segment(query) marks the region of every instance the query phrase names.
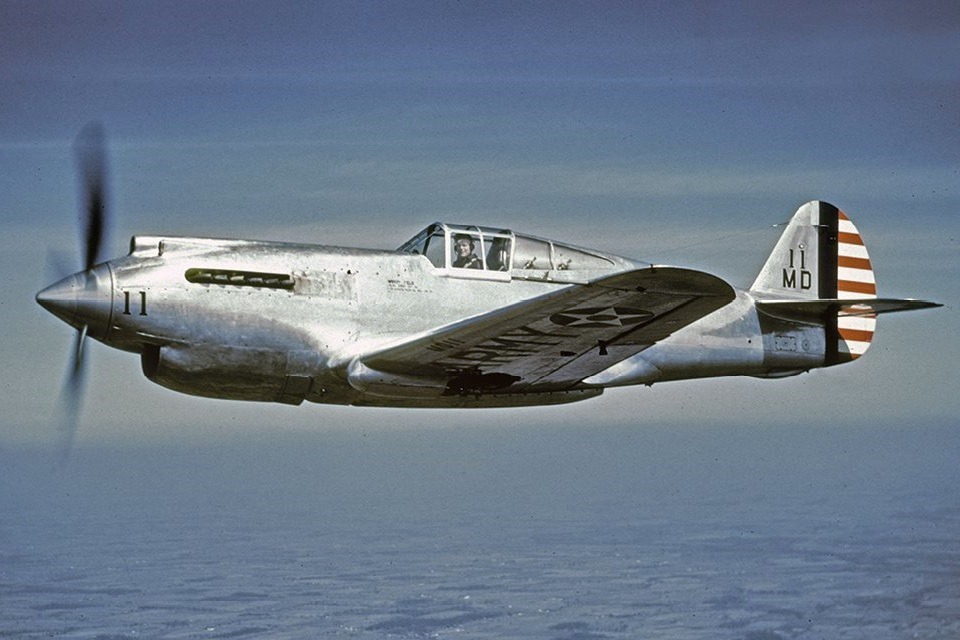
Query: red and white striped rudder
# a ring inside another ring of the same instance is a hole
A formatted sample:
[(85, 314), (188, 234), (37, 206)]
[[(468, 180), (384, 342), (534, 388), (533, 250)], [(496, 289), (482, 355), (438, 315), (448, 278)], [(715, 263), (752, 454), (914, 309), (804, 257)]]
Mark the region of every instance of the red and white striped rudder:
[[(875, 278), (866, 247), (860, 234), (853, 222), (842, 211), (837, 210), (837, 290), (836, 297), (841, 300), (876, 298), (877, 291)], [(876, 314), (861, 315), (867, 308), (854, 306), (842, 307), (838, 314), (837, 323), (837, 348), (836, 363), (855, 359), (866, 352), (874, 336), (876, 325)]]

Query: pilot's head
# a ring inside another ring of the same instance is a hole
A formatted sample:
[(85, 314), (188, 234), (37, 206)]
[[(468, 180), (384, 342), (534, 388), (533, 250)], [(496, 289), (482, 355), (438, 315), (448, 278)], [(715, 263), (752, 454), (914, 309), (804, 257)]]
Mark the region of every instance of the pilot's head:
[(473, 253), (475, 246), (473, 238), (466, 234), (457, 234), (454, 238), (454, 250), (458, 257), (465, 257), (470, 255)]

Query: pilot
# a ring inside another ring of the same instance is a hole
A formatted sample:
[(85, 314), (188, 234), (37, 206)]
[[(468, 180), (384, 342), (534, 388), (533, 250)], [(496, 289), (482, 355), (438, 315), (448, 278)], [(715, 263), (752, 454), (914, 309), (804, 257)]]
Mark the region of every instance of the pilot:
[(482, 264), (479, 258), (474, 254), (475, 246), (473, 238), (466, 234), (457, 234), (454, 239), (454, 252), (456, 257), (453, 263), (453, 267), (459, 268), (482, 269)]

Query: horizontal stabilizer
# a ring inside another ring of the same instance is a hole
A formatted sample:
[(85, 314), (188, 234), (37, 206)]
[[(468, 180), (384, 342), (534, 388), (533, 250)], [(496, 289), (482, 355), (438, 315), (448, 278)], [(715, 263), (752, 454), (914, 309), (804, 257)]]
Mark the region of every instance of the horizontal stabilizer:
[(858, 299), (778, 300), (757, 301), (757, 308), (768, 315), (787, 320), (806, 321), (816, 320), (835, 313), (837, 317), (873, 316), (878, 314), (941, 307), (941, 304), (924, 300), (885, 298), (864, 298)]

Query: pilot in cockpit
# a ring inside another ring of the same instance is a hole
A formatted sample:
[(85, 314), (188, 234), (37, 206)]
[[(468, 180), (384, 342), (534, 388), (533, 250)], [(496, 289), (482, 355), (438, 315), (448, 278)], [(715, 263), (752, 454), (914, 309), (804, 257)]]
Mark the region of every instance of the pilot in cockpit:
[(457, 234), (454, 238), (454, 251), (455, 259), (452, 266), (456, 268), (482, 269), (482, 262), (475, 254), (475, 244), (473, 239), (470, 235), (464, 234)]

